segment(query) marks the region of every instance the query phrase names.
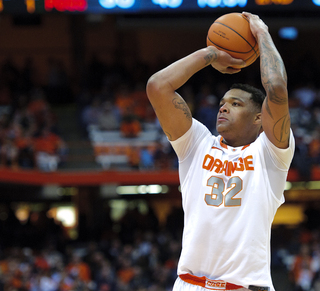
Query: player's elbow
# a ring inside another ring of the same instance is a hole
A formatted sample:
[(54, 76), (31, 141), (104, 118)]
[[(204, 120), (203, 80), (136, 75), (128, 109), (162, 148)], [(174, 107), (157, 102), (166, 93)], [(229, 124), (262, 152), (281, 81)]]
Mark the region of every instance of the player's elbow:
[(287, 82), (285, 78), (279, 77), (275, 77), (277, 78), (274, 78), (272, 82), (273, 86), (279, 89), (280, 90), (286, 90), (287, 88)]
[(277, 96), (277, 97), (282, 99), (282, 100), (287, 102), (288, 94), (287, 86), (287, 82), (285, 80), (279, 79), (277, 79), (270, 83), (273, 85), (267, 87), (269, 88), (266, 90), (269, 96), (270, 95)]
[(286, 81), (282, 79), (278, 79), (276, 83), (274, 84), (274, 88), (277, 93), (282, 96), (287, 96), (288, 94), (287, 86), (287, 82)]
[(162, 94), (162, 93), (164, 89), (164, 84), (162, 78), (161, 78), (159, 73), (155, 73), (157, 74), (152, 75), (149, 79), (146, 86), (146, 91), (147, 95), (150, 100)]

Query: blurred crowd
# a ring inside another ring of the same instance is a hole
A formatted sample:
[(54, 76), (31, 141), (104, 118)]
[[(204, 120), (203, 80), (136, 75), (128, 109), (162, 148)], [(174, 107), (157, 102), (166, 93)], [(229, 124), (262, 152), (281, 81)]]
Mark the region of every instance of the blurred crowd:
[[(305, 205), (305, 221), (296, 227), (292, 227), (278, 226), (272, 230), (271, 251), (272, 255), (272, 260), (271, 258), (273, 272), (278, 279), (279, 288), (275, 290), (309, 291), (320, 291), (320, 229), (319, 225), (320, 213), (319, 202), (311, 202)], [(285, 280), (288, 283), (284, 284)]]
[[(56, 117), (51, 106), (72, 103), (77, 107), (77, 119), (82, 138), (89, 139), (89, 128), (94, 126), (102, 131), (117, 131), (130, 142), (130, 139), (139, 137), (141, 132), (150, 128), (158, 130), (157, 149), (148, 146), (131, 151), (129, 165), (133, 168), (173, 168), (177, 166), (176, 158), (168, 141), (161, 131), (160, 126), (146, 95), (145, 86), (148, 79), (152, 74), (170, 63), (159, 60), (157, 64), (146, 64), (138, 60), (133, 63), (125, 64), (118, 60), (111, 64), (101, 61), (97, 55), (93, 55), (86, 65), (82, 78), (78, 81), (69, 75), (61, 62), (56, 59), (48, 59), (48, 73), (41, 84), (36, 77), (38, 71), (30, 58), (21, 69), (10, 59), (1, 64), (0, 71), (0, 165), (8, 167), (37, 168), (46, 171), (54, 171), (67, 160), (68, 148), (64, 138), (60, 135)], [(294, 68), (288, 68), (288, 76), (289, 102), (292, 126), (296, 141), (296, 151), (292, 166), (298, 170), (302, 180), (309, 180), (312, 167), (319, 164), (320, 156), (320, 91), (318, 79), (319, 74), (315, 60), (301, 62), (299, 69), (302, 75), (297, 76)], [(189, 105), (194, 117), (201, 121), (214, 133), (219, 101), (232, 83), (237, 82), (248, 83), (262, 89), (261, 85), (258, 61), (252, 68), (226, 78), (211, 68), (206, 68), (195, 75), (179, 91)], [(167, 158), (167, 164), (158, 162)]]
[(19, 290), (46, 291), (84, 291), (88, 290), (111, 291), (123, 291), (146, 290), (162, 291), (170, 290), (176, 277), (177, 260), (180, 250), (180, 242), (174, 239), (166, 233), (144, 232), (146, 233), (137, 234), (133, 244), (125, 243), (117, 238), (97, 243), (91, 242), (84, 244), (68, 245), (62, 252), (50, 246), (37, 250), (26, 247), (13, 247), (4, 251), (0, 262), (0, 290), (7, 291)]
[(30, 215), (30, 219), (22, 225), (11, 212), (6, 220), (2, 220), (0, 227), (1, 236), (6, 238), (0, 244), (0, 291), (85, 291), (89, 290), (106, 291), (132, 291), (136, 290), (163, 291), (171, 290), (176, 276), (177, 263), (181, 248), (181, 224), (183, 220), (180, 209), (174, 211), (169, 215), (166, 225), (161, 227), (152, 211), (142, 214), (135, 208), (127, 211), (120, 220), (112, 222), (109, 217), (100, 231), (94, 233), (88, 229), (86, 238), (71, 240), (61, 225), (46, 217), (45, 212)]
[[(160, 224), (150, 207), (147, 212), (142, 213), (136, 208), (129, 208), (117, 221), (111, 220), (108, 210), (105, 221), (101, 221), (99, 229), (88, 227), (78, 239), (70, 239), (66, 230), (60, 223), (49, 218), (45, 211), (31, 213), (27, 222), (22, 223), (18, 221), (13, 212), (7, 213), (7, 219), (2, 219), (0, 223), (0, 234), (3, 239), (0, 242), (0, 291), (116, 291), (170, 291), (177, 276), (177, 264), (181, 249), (181, 234), (183, 222), (183, 213), (181, 208), (173, 208), (164, 224)], [(280, 225), (273, 228), (271, 246), (271, 266), (274, 284), (277, 291), (320, 291), (320, 228), (318, 223), (320, 216), (320, 209), (313, 204), (305, 207), (306, 221), (300, 225), (292, 227)]]
[(63, 139), (59, 134), (57, 126), (57, 121), (49, 102), (48, 97), (55, 93), (54, 78), (54, 74), (59, 64), (50, 59), (50, 75), (46, 84), (38, 84), (34, 78), (34, 69), (32, 59), (27, 59), (23, 68), (19, 69), (10, 58), (0, 67), (0, 166), (4, 167), (19, 168), (37, 168), (44, 171), (53, 171), (57, 170), (59, 164), (63, 162), (67, 152), (66, 144)]

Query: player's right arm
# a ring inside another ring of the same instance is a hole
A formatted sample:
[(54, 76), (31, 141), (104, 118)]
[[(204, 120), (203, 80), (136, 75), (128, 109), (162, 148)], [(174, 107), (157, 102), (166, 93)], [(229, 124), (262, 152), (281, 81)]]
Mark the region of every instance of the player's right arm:
[(151, 76), (147, 84), (147, 94), (161, 125), (164, 132), (171, 141), (175, 140), (182, 136), (191, 127), (192, 121), (192, 116), (189, 108), (184, 100), (176, 91), (183, 85), (197, 72), (207, 66), (211, 65), (220, 72), (231, 74), (239, 72), (246, 63), (239, 59), (233, 59), (230, 55), (211, 46), (199, 50), (177, 61)]
[(244, 12), (250, 22), (251, 31), (258, 41), (260, 53), (260, 61), (261, 81), (267, 95), (262, 106), (262, 127), (269, 140), (276, 146), (284, 149), (289, 146), (290, 128), (290, 120), (288, 100), (287, 77), (285, 66), (283, 61), (277, 49), (274, 44), (270, 34), (269, 34), (267, 25), (256, 15), (250, 13)]

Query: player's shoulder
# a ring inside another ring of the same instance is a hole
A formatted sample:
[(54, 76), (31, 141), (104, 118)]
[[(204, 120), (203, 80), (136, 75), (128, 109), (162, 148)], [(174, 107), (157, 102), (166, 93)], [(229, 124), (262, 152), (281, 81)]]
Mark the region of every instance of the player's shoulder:
[(295, 143), (293, 133), (291, 129), (290, 128), (289, 144), (288, 148), (284, 149), (279, 148), (270, 141), (265, 133), (265, 132), (260, 133), (260, 134), (256, 140), (255, 143), (260, 144), (266, 147), (281, 151), (281, 150), (285, 150), (289, 149), (290, 150), (294, 150), (295, 146)]
[(193, 118), (192, 120), (192, 124), (189, 130), (186, 134), (186, 136), (193, 136), (199, 138), (209, 137), (213, 137), (212, 133), (209, 130), (206, 126), (197, 120), (198, 119)]

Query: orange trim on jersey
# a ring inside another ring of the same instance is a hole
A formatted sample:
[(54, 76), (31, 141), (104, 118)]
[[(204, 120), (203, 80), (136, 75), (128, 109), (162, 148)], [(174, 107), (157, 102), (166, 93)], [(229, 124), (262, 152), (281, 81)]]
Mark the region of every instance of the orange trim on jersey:
[(243, 146), (241, 150), (243, 150), (251, 145), (249, 144), (244, 146)]
[(220, 144), (223, 148), (228, 149), (228, 146), (227, 145), (223, 143), (223, 137), (221, 136), (220, 140)]
[(222, 149), (218, 148), (213, 146), (212, 149), (217, 149), (222, 151)]
[(179, 275), (180, 279), (187, 283), (194, 285), (200, 286), (206, 289), (213, 290), (221, 291), (222, 290), (235, 290), (240, 289), (245, 287), (238, 285), (237, 285), (223, 281), (224, 280), (211, 280), (204, 276), (203, 277), (199, 277), (189, 274), (183, 274)]
[[(220, 140), (220, 144), (223, 148), (228, 149), (228, 146), (227, 145), (223, 143), (223, 137), (221, 136)], [(244, 146), (243, 146), (241, 150), (243, 150), (251, 145), (249, 144)]]

